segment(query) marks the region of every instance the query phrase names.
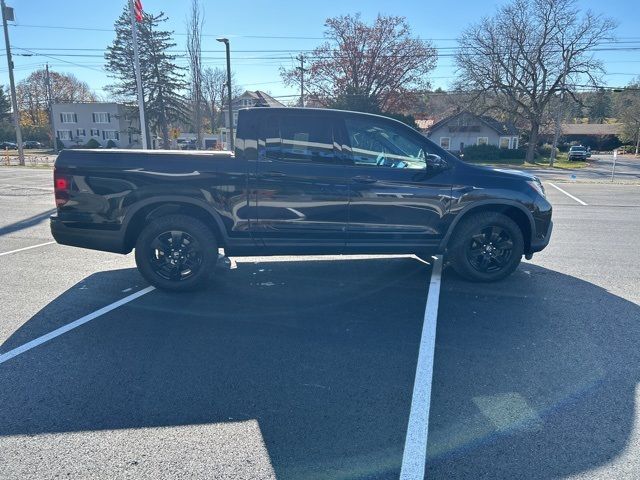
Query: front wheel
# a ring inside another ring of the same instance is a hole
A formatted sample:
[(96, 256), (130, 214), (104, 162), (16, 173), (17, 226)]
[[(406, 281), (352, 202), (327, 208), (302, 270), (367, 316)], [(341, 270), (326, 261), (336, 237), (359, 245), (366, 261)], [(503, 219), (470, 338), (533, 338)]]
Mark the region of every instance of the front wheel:
[(460, 224), (456, 229), (451, 246), (448, 250), (449, 254), (449, 261), (456, 272), (468, 280), (482, 282), (490, 282), (500, 280), (511, 274), (518, 266), (524, 251), (524, 241), (522, 233), (518, 225), (510, 218), (502, 214), (493, 212), (476, 213), (462, 220)]
[(217, 243), (214, 234), (200, 221), (192, 217), (181, 215), (169, 215), (152, 221), (141, 232), (136, 242), (135, 253), (136, 264), (140, 272), (149, 283), (158, 288), (170, 291), (185, 291), (197, 289), (205, 283), (215, 266), (217, 259)]

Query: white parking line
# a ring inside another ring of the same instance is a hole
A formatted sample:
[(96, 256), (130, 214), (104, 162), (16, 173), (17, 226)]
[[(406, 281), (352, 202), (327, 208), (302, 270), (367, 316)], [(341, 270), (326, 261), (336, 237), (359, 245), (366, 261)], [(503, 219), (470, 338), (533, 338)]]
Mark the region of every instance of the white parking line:
[(0, 253), (0, 257), (1, 256), (7, 255), (19, 252), (36, 248), (56, 243), (55, 241), (49, 241), (51, 242), (46, 242), (44, 243), (31, 246), (18, 249), (10, 251)]
[(74, 329), (111, 311), (144, 295), (154, 290), (155, 287), (150, 286), (143, 289), (78, 319), (46, 334), (28, 342), (5, 353), (0, 355), (0, 364), (1, 364), (21, 354), (55, 338)]
[(426, 305), (413, 392), (400, 476), (401, 480), (423, 480), (425, 471), (427, 448), (428, 427), (433, 369), (437, 319), (442, 269), (442, 256), (436, 256), (433, 266)]
[(569, 197), (582, 205), (587, 206), (588, 206), (588, 204), (571, 194), (559, 187), (553, 183), (549, 182), (546, 182), (550, 185), (559, 191), (563, 193)]

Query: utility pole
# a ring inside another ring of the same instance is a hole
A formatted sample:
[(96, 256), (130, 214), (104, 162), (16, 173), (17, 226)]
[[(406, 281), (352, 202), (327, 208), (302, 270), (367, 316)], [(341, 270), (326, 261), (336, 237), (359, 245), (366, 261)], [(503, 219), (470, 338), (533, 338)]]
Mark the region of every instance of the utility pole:
[(45, 71), (46, 75), (45, 78), (47, 99), (48, 103), (49, 116), (53, 149), (54, 153), (57, 154), (57, 140), (54, 126), (52, 93), (50, 77), (49, 72), (49, 66), (47, 62)]
[(228, 115), (229, 129), (228, 133), (229, 135), (229, 139), (228, 143), (230, 152), (234, 152), (233, 122), (232, 99), (231, 73), (230, 60), (230, 49), (229, 40), (226, 38), (217, 38), (216, 40), (225, 44), (226, 50), (227, 76), (228, 105)]
[(304, 62), (305, 60), (304, 55), (300, 54), (296, 59), (300, 61), (300, 66), (296, 69), (300, 71), (300, 103), (301, 107), (305, 107), (304, 94), (304, 71), (305, 73)]
[(9, 20), (14, 21), (13, 9), (9, 7), (6, 7), (4, 0), (0, 0), (0, 6), (2, 10), (2, 16), (5, 42), (10, 84), (11, 96), (14, 122), (16, 134), (16, 141), (18, 148), (19, 165), (23, 166), (25, 163), (22, 136), (20, 125), (20, 118), (18, 108), (13, 70), (13, 66), (7, 21)]
[(565, 94), (566, 86), (566, 76), (568, 68), (568, 63), (569, 59), (567, 57), (564, 62), (561, 80), (562, 88), (560, 96), (560, 104), (557, 109), (555, 123), (555, 130), (551, 153), (550, 161), (549, 164), (553, 168), (556, 157), (557, 146), (561, 132), (561, 125), (564, 103)]
[[(142, 144), (142, 148), (147, 150), (148, 146), (146, 123), (144, 107), (144, 99), (142, 87), (142, 83), (137, 39), (136, 14), (134, 6), (134, 0), (129, 0), (131, 26), (132, 30), (132, 36), (134, 55), (134, 59), (136, 78), (138, 102), (140, 122), (140, 128)], [(140, 15), (142, 15), (141, 6), (140, 4)]]

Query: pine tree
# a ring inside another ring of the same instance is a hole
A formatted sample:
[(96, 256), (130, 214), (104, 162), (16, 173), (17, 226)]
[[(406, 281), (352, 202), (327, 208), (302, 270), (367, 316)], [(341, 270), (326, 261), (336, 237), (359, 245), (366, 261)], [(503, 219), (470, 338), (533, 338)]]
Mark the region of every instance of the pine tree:
[[(151, 130), (160, 132), (164, 148), (169, 148), (169, 132), (171, 123), (189, 120), (185, 100), (181, 94), (186, 86), (183, 69), (175, 63), (176, 56), (166, 52), (177, 45), (172, 40), (172, 32), (159, 29), (160, 25), (168, 20), (163, 11), (156, 15), (144, 12), (143, 21), (137, 24), (137, 34), (146, 119)], [(113, 95), (132, 101), (138, 98), (134, 63), (133, 44), (128, 3), (115, 23), (116, 37), (105, 53), (106, 67), (116, 82), (108, 87)]]
[(5, 90), (4, 86), (0, 85), (0, 120), (10, 119), (11, 104), (7, 94)]

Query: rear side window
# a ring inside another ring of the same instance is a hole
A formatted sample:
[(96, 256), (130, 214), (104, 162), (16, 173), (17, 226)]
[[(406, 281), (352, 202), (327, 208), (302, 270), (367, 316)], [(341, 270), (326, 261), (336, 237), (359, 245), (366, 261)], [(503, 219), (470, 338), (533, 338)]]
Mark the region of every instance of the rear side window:
[(267, 115), (261, 129), (261, 156), (268, 158), (294, 162), (335, 163), (336, 159), (334, 148), (332, 121), (324, 115), (315, 116), (309, 115), (284, 115), (279, 118), (279, 122), (275, 115)]

